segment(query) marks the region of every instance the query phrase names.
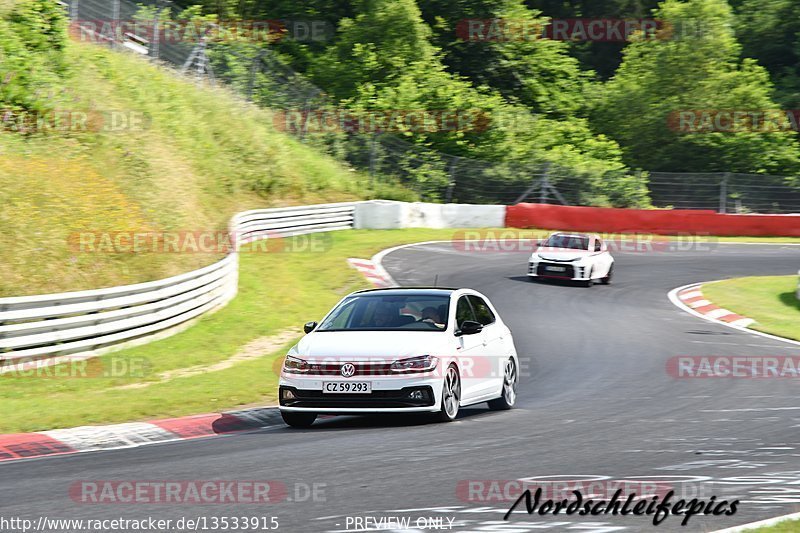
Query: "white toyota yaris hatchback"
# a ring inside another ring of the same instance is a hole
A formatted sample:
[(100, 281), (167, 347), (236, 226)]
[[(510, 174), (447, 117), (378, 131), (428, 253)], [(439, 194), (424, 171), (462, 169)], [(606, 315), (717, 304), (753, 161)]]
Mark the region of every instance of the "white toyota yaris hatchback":
[(549, 278), (577, 281), (589, 287), (596, 281), (606, 284), (611, 283), (614, 267), (614, 260), (606, 245), (598, 235), (590, 234), (580, 234), (554, 233), (539, 245), (538, 249), (531, 254), (528, 264), (528, 275), (530, 280)]
[(289, 351), (284, 361), (279, 384), (280, 411), (285, 422), (293, 427), (309, 427), (320, 413), (339, 414), (394, 413), (424, 412), (433, 413), (442, 421), (454, 420), (461, 406), (487, 402), (491, 409), (510, 409), (515, 404), (519, 362), (511, 333), (487, 298), (472, 289), (416, 288), (397, 288), (360, 291), (346, 296), (319, 323), (311, 322), (305, 325), (306, 336)]

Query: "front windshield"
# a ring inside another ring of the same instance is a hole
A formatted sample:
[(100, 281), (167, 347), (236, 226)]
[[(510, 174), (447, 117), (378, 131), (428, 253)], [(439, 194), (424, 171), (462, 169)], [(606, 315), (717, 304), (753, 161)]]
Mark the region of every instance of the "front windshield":
[(387, 330), (438, 331), (446, 330), (450, 299), (448, 295), (417, 294), (399, 295), (389, 295), (378, 293), (367, 293), (350, 297), (341, 302), (318, 327), (316, 331)]
[(568, 249), (585, 250), (589, 250), (589, 238), (585, 236), (569, 235), (558, 234), (550, 236), (543, 244), (543, 247), (548, 248), (557, 248)]

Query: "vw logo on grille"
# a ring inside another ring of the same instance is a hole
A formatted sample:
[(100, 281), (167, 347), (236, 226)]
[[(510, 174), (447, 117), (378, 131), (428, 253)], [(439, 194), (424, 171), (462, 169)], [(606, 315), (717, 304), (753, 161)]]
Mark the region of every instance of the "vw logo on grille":
[(355, 366), (351, 363), (347, 363), (341, 366), (340, 372), (343, 377), (351, 377), (355, 374), (356, 370)]

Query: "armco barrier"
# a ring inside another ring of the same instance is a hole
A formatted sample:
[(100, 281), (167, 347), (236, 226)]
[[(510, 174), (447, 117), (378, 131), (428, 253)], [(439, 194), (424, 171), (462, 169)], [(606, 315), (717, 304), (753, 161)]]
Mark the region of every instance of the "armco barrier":
[(419, 227), (424, 228), (436, 228), (503, 227), (505, 219), (505, 205), (449, 204), (436, 204), (417, 202), (409, 203), (405, 202), (381, 200), (375, 200), (360, 203), (356, 208), (355, 229), (390, 229)]
[(649, 233), (665, 235), (685, 235), (690, 234), (724, 236), (800, 236), (800, 215), (754, 215), (720, 214), (708, 211), (678, 210), (645, 210), (610, 208), (562, 206), (543, 204), (519, 204), (507, 207), (505, 223), (507, 227), (528, 228), (533, 227), (537, 228), (609, 233)]
[[(23, 362), (47, 359), (48, 364), (58, 362), (68, 355), (72, 358), (90, 357), (113, 350), (158, 339), (176, 333), (200, 316), (223, 306), (236, 295), (238, 280), (238, 254), (233, 252), (220, 261), (195, 271), (152, 282), (95, 290), (21, 297), (0, 298), (0, 359), (3, 363), (0, 372), (18, 369)], [(281, 237), (352, 228), (356, 202), (246, 211), (233, 217), (229, 227), (237, 245), (263, 238)]]

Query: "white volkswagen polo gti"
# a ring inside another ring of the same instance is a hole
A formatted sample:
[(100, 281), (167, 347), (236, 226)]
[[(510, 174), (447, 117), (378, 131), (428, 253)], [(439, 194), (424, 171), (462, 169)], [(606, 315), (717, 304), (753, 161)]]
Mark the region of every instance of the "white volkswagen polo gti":
[(344, 297), (319, 323), (309, 322), (304, 327), (306, 334), (288, 353), (284, 361), (279, 386), (280, 411), (285, 422), (293, 427), (309, 427), (320, 413), (339, 414), (394, 413), (424, 412), (433, 413), (442, 421), (454, 420), (460, 407), (485, 402), (494, 410), (510, 409), (515, 404), (519, 362), (511, 332), (487, 298), (472, 289), (417, 288), (362, 290)]

